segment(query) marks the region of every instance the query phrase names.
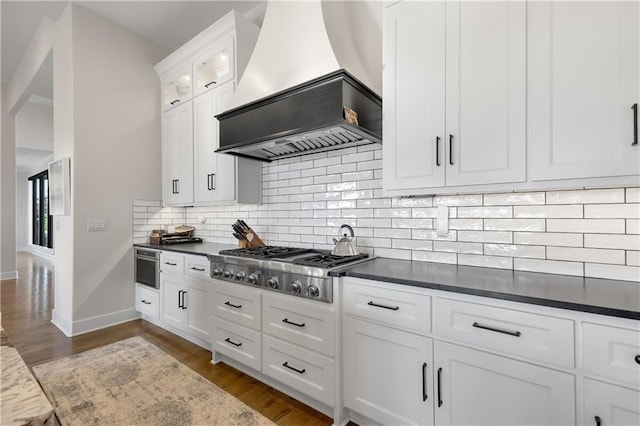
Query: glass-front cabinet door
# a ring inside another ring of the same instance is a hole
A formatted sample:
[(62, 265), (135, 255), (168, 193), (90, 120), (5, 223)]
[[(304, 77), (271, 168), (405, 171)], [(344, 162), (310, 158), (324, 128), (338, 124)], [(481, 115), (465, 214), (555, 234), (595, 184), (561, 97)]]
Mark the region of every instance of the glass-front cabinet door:
[(234, 64), (235, 66), (233, 36), (202, 55), (194, 64), (195, 82), (195, 89), (194, 96), (218, 86), (234, 78), (235, 74)]
[(192, 97), (192, 73), (191, 64), (177, 69), (175, 73), (171, 74), (169, 78), (162, 81), (163, 92), (163, 106), (165, 110), (184, 102)]

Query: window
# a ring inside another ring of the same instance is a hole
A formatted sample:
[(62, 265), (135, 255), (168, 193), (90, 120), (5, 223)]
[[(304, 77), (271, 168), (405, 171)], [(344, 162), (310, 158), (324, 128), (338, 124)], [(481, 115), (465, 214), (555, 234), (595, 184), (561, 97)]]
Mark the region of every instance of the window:
[(32, 183), (32, 244), (52, 248), (52, 217), (49, 213), (49, 187), (48, 172), (46, 170), (28, 178)]

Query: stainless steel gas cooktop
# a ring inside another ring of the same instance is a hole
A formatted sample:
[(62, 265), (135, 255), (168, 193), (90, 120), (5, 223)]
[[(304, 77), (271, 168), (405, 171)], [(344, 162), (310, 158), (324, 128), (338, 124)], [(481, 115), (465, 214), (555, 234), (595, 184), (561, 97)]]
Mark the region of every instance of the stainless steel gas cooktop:
[(312, 249), (276, 246), (265, 246), (263, 247), (241, 248), (221, 251), (216, 255), (208, 255), (211, 266), (211, 276), (216, 279), (252, 286), (329, 303), (333, 303), (332, 282), (329, 273), (370, 259), (366, 253), (353, 256), (332, 256), (329, 251)]

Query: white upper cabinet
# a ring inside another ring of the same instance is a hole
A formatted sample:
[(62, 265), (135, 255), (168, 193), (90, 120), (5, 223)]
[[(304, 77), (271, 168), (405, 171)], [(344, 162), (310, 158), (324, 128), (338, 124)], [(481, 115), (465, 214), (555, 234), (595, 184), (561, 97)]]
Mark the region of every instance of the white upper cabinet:
[(433, 192), (433, 188), (526, 181), (526, 5), (522, 2), (407, 2), (395, 3), (384, 11), (383, 55), (384, 59), (384, 144), (383, 167), (384, 189), (391, 195), (407, 195)]
[(529, 41), (529, 134), (531, 179), (539, 180), (637, 175), (640, 171), (640, 146), (634, 144), (634, 111), (631, 107), (639, 102), (640, 4), (636, 1), (595, 2), (529, 2), (528, 9)]
[(260, 203), (261, 163), (255, 160), (239, 159), (228, 154), (216, 154), (215, 150), (219, 147), (219, 127), (215, 115), (227, 109), (236, 81), (243, 72), (258, 35), (260, 29), (245, 18), (232, 11), (206, 29), (154, 67), (161, 78), (163, 118), (162, 132), (163, 182), (163, 203), (168, 206), (184, 206), (218, 203)]
[(212, 88), (219, 87), (228, 81), (232, 80), (235, 76), (234, 49), (233, 39), (230, 38), (203, 54), (194, 62), (195, 90), (195, 96)]
[(162, 90), (163, 108), (164, 110), (169, 109), (191, 98), (192, 96), (192, 70), (190, 62), (178, 68), (166, 76), (161, 79)]
[(162, 129), (163, 200), (166, 205), (179, 205), (193, 202), (193, 149), (192, 138), (193, 133), (192, 106), (190, 101), (165, 112), (163, 116)]

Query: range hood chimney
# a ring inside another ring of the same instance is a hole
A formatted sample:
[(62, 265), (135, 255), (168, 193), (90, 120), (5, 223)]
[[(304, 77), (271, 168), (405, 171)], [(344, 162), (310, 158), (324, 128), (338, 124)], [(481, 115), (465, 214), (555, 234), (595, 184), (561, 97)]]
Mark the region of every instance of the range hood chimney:
[(382, 103), (380, 95), (382, 67), (381, 54), (381, 2), (368, 2), (307, 0), (290, 2), (268, 1), (261, 31), (244, 73), (231, 100), (232, 109), (215, 116), (220, 122), (220, 147), (217, 151), (266, 161), (347, 147), (381, 142), (382, 128)]

